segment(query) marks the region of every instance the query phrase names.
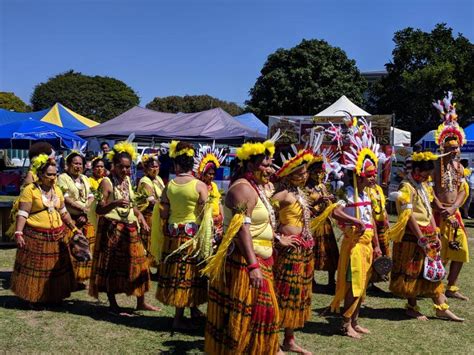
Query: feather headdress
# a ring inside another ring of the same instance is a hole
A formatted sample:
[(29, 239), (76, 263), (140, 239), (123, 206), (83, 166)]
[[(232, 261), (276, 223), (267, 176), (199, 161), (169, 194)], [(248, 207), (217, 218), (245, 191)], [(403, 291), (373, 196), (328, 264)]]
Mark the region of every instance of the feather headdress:
[(213, 163), (217, 170), (225, 159), (226, 155), (223, 153), (223, 149), (220, 150), (215, 147), (215, 140), (211, 146), (202, 146), (201, 144), (197, 154), (194, 158), (194, 165), (193, 169), (195, 173), (198, 177), (202, 175), (205, 171), (208, 164)]
[(275, 144), (277, 140), (281, 137), (280, 130), (278, 130), (271, 138), (263, 142), (250, 143), (252, 142), (245, 143), (239, 148), (237, 149), (236, 154), (239, 160), (243, 161), (250, 159), (251, 156), (258, 155), (266, 154), (272, 156), (274, 155), (275, 151)]
[(122, 141), (115, 144), (112, 149), (108, 154), (107, 152), (107, 159), (111, 161), (113, 161), (113, 157), (114, 157), (116, 153), (121, 153), (125, 152), (129, 154), (133, 162), (134, 161), (135, 161), (137, 157), (137, 153), (135, 148), (132, 142), (135, 138), (135, 134), (133, 133), (131, 134), (130, 134), (126, 141)]
[(464, 131), (459, 125), (457, 121), (457, 116), (455, 107), (455, 103), (451, 103), (453, 95), (449, 90), (447, 96), (441, 101), (433, 102), (433, 106), (438, 110), (443, 121), (438, 127), (434, 135), (436, 144), (439, 146), (442, 152), (446, 146), (454, 143), (458, 146), (462, 146), (466, 143), (466, 139)]

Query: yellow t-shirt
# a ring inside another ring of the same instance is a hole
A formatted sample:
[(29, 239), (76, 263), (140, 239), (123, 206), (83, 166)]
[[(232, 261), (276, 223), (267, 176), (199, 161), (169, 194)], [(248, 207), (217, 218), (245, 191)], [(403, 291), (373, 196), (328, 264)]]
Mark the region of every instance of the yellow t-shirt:
[[(85, 175), (81, 175), (80, 177), (82, 184), (76, 184), (72, 177), (66, 173), (59, 174), (57, 185), (61, 188), (65, 197), (68, 197), (83, 207), (86, 207), (88, 203), (88, 199), (92, 196), (89, 180)], [(76, 209), (69, 205), (66, 205), (68, 212), (72, 215), (81, 215), (82, 211)]]
[[(430, 207), (426, 207), (427, 202), (424, 202), (420, 195), (412, 185), (409, 182), (405, 181), (400, 184), (399, 192), (403, 195), (410, 196), (410, 202), (407, 202), (412, 204), (412, 213), (416, 220), (419, 225), (425, 227), (431, 223)], [(426, 184), (422, 184), (424, 191), (425, 195), (429, 202), (430, 198), (429, 192)], [(400, 213), (401, 209), (404, 205), (397, 201), (397, 209)]]
[(196, 189), (196, 186), (199, 180), (195, 179), (183, 184), (179, 184), (172, 180), (168, 183), (167, 191), (167, 195), (170, 205), (170, 214), (168, 223), (182, 223), (197, 222), (197, 215), (196, 210), (198, 205), (199, 195)]
[(211, 188), (209, 192), (210, 203), (211, 203), (213, 211), (213, 213), (212, 211), (213, 217), (218, 217), (220, 213), (220, 209), (219, 207), (220, 205), (221, 195), (218, 188), (216, 183), (215, 182), (211, 182)]
[[(57, 228), (63, 225), (63, 223), (59, 212), (60, 206), (64, 205), (64, 198), (61, 190), (56, 184), (54, 187), (54, 192), (51, 201), (46, 200), (42, 195), (40, 188), (35, 184), (30, 184), (24, 187), (20, 195), (19, 202), (30, 203), (32, 204), (26, 223), (28, 226), (36, 228), (47, 229)], [(48, 208), (45, 202), (53, 207), (49, 213)]]

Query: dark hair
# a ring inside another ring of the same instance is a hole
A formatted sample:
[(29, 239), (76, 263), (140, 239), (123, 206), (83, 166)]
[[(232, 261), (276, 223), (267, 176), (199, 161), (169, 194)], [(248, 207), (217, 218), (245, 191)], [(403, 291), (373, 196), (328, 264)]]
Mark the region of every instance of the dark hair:
[(101, 141), (100, 148), (102, 149), (104, 145), (106, 145), (110, 147), (108, 143), (104, 141), (102, 143)]
[[(183, 171), (189, 171), (193, 169), (194, 161), (194, 157), (191, 157), (185, 154), (181, 154), (175, 158), (174, 159), (175, 164), (179, 166), (182, 170)], [(177, 152), (184, 149), (194, 149), (193, 145), (191, 143), (185, 142), (180, 141), (176, 146), (176, 150)]]
[(244, 176), (245, 173), (249, 171), (248, 166), (249, 163), (257, 164), (263, 160), (264, 158), (265, 160), (266, 155), (262, 154), (258, 154), (260, 155), (252, 155), (248, 158), (250, 159), (244, 160), (242, 161), (237, 158), (235, 158), (237, 167), (234, 172), (234, 173), (231, 178), (231, 183), (232, 183), (236, 180)]
[(33, 144), (32, 144), (29, 150), (28, 154), (30, 161), (35, 157), (41, 154), (51, 155), (53, 149), (52, 145), (46, 142), (38, 142)]
[(321, 169), (323, 165), (323, 161), (317, 161), (308, 166), (308, 172), (311, 172), (316, 170), (317, 169)]
[(104, 164), (104, 168), (105, 167), (105, 163), (103, 159), (102, 158), (98, 158), (94, 160), (92, 160), (92, 168), (95, 168), (98, 163), (101, 162)]
[(428, 171), (429, 171), (434, 169), (434, 162), (431, 160), (427, 161), (423, 160), (421, 161), (412, 161), (412, 169), (414, 172), (415, 168), (418, 168), (421, 172)]
[(463, 167), (467, 168), (469, 166), (469, 162), (468, 159), (461, 159), (460, 162)]
[(413, 150), (414, 154), (416, 152), (420, 152), (422, 149), (422, 145), (420, 144), (416, 144), (413, 146)]
[(83, 165), (85, 165), (85, 158), (83, 156), (76, 152), (72, 152), (67, 156), (66, 161), (67, 165), (70, 165), (75, 157), (79, 156), (82, 160)]
[(144, 162), (142, 160), (141, 164), (142, 163), (144, 169), (148, 169), (149, 168), (152, 166), (154, 162), (157, 162), (159, 166), (159, 162), (158, 159), (153, 158), (155, 157), (150, 157), (149, 159)]
[(115, 152), (114, 156), (113, 157), (113, 163), (116, 164), (120, 164), (120, 162), (122, 158), (126, 158), (130, 160), (130, 162), (132, 162), (132, 158), (130, 154), (128, 152), (124, 151), (122, 152)]

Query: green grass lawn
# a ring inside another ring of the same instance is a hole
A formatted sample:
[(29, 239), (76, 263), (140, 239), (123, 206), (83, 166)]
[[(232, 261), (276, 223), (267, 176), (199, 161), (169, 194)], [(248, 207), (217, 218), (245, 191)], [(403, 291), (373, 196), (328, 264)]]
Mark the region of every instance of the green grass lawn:
[[(162, 312), (141, 312), (139, 316), (132, 318), (118, 318), (108, 314), (104, 294), (99, 302), (89, 297), (85, 291), (75, 292), (61, 307), (40, 311), (32, 311), (7, 289), (15, 254), (15, 250), (0, 250), (0, 339), (1, 352), (62, 352), (141, 353), (199, 353), (203, 351), (203, 331), (194, 335), (170, 334), (172, 308), (163, 306)], [(318, 313), (330, 303), (332, 296), (322, 293), (313, 294), (313, 316), (303, 329), (297, 332), (296, 336), (304, 347), (316, 353), (352, 352), (363, 353), (473, 353), (474, 333), (472, 326), (474, 319), (474, 267), (473, 263), (465, 265), (459, 283), (464, 293), (473, 299), (468, 302), (450, 300), (451, 310), (468, 320), (461, 324), (435, 319), (431, 301), (427, 299), (420, 301), (421, 310), (431, 318), (427, 323), (404, 317), (404, 300), (395, 298), (387, 292), (387, 284), (379, 284), (385, 292), (369, 293), (360, 316), (360, 324), (369, 328), (373, 333), (358, 341), (339, 335), (340, 319), (333, 315), (322, 317)], [(119, 304), (133, 308), (135, 301), (132, 297), (119, 296)], [(147, 298), (152, 304), (159, 305), (154, 297), (155, 283)], [(326, 274), (317, 272), (316, 276), (318, 283), (326, 284)], [(474, 223), (467, 223), (470, 233), (474, 235)], [(474, 243), (470, 240), (471, 253)]]

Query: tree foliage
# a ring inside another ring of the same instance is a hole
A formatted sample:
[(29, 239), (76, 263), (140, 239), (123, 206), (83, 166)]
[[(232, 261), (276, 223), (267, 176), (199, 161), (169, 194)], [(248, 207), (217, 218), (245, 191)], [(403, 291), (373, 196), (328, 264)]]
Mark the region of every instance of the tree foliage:
[(235, 103), (224, 101), (208, 95), (187, 95), (185, 96), (178, 96), (156, 97), (146, 105), (146, 108), (162, 112), (176, 113), (181, 112), (186, 113), (197, 112), (219, 107), (221, 108), (233, 116), (239, 115), (243, 113), (243, 109)]
[(32, 95), (31, 100), (34, 110), (39, 110), (51, 107), (57, 102), (88, 118), (101, 122), (108, 120), (139, 104), (139, 98), (132, 88), (128, 86), (123, 82), (115, 78), (98, 76), (88, 76), (72, 70), (51, 78), (45, 83), (41, 83), (36, 86)]
[(27, 112), (31, 111), (31, 108), (21, 99), (13, 93), (11, 92), (0, 92), (0, 108), (8, 110), (12, 110), (18, 112)]
[(251, 97), (246, 103), (249, 110), (262, 118), (266, 115), (308, 115), (315, 114), (330, 105), (344, 94), (356, 104), (363, 104), (363, 93), (367, 86), (367, 82), (361, 75), (354, 60), (348, 59), (344, 51), (339, 48), (331, 46), (323, 40), (303, 40), (300, 44), (290, 49), (280, 49), (269, 55), (254, 86), (249, 92)]
[(454, 37), (451, 29), (444, 24), (439, 24), (430, 32), (424, 32), (418, 29), (406, 28), (395, 33), (394, 38), (395, 45), (392, 62), (386, 64), (388, 75), (372, 86), (370, 105), (379, 113), (395, 113), (396, 121), (396, 126), (411, 131), (415, 141), (428, 131), (436, 128), (439, 123), (439, 115), (431, 104), (434, 100), (442, 99), (448, 90), (453, 91), (461, 126), (465, 124), (474, 111), (474, 46), (469, 40), (460, 34)]

